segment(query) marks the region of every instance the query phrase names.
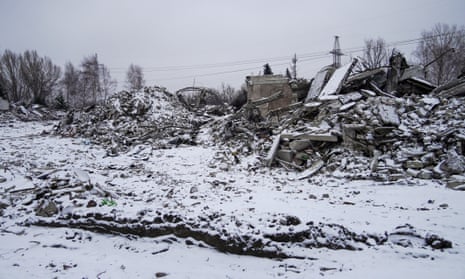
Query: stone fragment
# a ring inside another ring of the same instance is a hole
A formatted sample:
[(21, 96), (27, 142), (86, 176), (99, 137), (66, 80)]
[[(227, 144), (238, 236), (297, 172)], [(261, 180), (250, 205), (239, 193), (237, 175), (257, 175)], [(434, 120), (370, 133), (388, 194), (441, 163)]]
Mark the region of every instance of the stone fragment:
[(37, 216), (46, 217), (51, 217), (57, 214), (58, 213), (58, 209), (56, 205), (53, 201), (45, 200), (43, 200), (41, 204), (36, 210), (36, 214)]
[(193, 186), (192, 188), (191, 186), (190, 193), (191, 194), (195, 193), (199, 191), (198, 188), (199, 187)]
[(350, 103), (345, 104), (339, 108), (339, 112), (340, 110), (341, 112), (346, 111), (350, 109), (356, 105), (358, 103), (354, 102), (348, 102)]
[(451, 175), (447, 181), (446, 186), (447, 187), (456, 190), (465, 190), (465, 176), (459, 175), (453, 175), (452, 176)]
[(156, 274), (155, 272), (155, 277), (158, 278), (160, 278), (168, 276), (168, 273), (162, 272), (157, 272)]
[(390, 105), (383, 104), (379, 104), (377, 108), (378, 108), (378, 116), (380, 121), (386, 125), (399, 126), (400, 124), (400, 120), (395, 107)]
[(277, 157), (282, 160), (286, 162), (292, 162), (294, 157), (294, 151), (290, 150), (279, 150), (277, 153)]
[(418, 160), (409, 160), (405, 162), (405, 168), (416, 169), (422, 169), (424, 166), (422, 162)]
[(299, 152), (306, 149), (311, 146), (311, 141), (307, 140), (294, 140), (289, 143), (289, 145), (290, 149), (294, 151)]
[(447, 158), (443, 163), (441, 166), (441, 170), (442, 170), (450, 174), (460, 174), (465, 172), (465, 160), (464, 156), (457, 154), (456, 150), (452, 150), (447, 153)]
[(301, 224), (301, 222), (299, 218), (295, 216), (289, 216), (285, 216), (285, 217), (279, 221), (281, 225), (285, 226), (289, 226), (293, 225), (295, 226)]
[(0, 97), (0, 111), (5, 111), (9, 110), (9, 102), (6, 100)]
[(420, 171), (418, 175), (418, 178), (423, 179), (432, 179), (433, 177), (433, 172), (429, 170), (425, 169), (424, 169)]
[(418, 176), (420, 172), (420, 171), (408, 168), (406, 171), (406, 173), (410, 176), (415, 178), (418, 177)]
[(448, 240), (446, 240), (434, 234), (430, 235), (427, 235), (425, 238), (425, 243), (430, 246), (434, 249), (443, 249), (452, 248), (452, 242)]
[(88, 208), (95, 207), (97, 206), (97, 202), (94, 200), (90, 200), (87, 204), (86, 208), (87, 207)]

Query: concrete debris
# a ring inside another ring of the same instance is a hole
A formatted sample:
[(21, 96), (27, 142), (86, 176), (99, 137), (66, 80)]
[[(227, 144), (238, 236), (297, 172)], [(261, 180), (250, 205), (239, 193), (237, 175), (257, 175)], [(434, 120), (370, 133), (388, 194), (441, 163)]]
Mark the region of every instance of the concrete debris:
[(154, 87), (147, 87), (144, 91), (134, 92), (123, 91), (114, 95), (108, 100), (107, 104), (94, 106), (86, 111), (72, 112), (63, 119), (55, 128), (55, 133), (63, 136), (74, 137), (80, 136), (88, 139), (90, 143), (96, 143), (105, 146), (108, 151), (108, 156), (113, 156), (121, 152), (127, 152), (133, 146), (144, 143), (151, 144), (159, 148), (167, 148), (180, 145), (196, 145), (195, 137), (198, 133), (198, 129), (205, 117), (197, 117), (182, 104), (177, 97), (168, 92), (164, 88)]
[[(333, 176), (355, 179), (395, 180), (407, 177), (413, 177), (423, 179), (446, 179), (450, 188), (463, 188), (463, 184), (456, 179), (449, 179), (453, 176), (465, 175), (465, 122), (465, 100), (461, 92), (465, 80), (457, 80), (437, 88), (417, 75), (422, 74), (416, 66), (406, 67), (400, 56), (395, 62), (398, 68), (390, 72), (391, 76), (383, 69), (372, 70), (342, 78), (340, 73), (337, 79), (342, 81), (340, 88), (330, 84), (323, 88), (331, 88), (315, 93), (311, 88), (312, 96), (308, 95), (306, 104), (293, 110), (278, 123), (280, 134), (279, 149), (285, 152), (273, 151), (282, 155), (280, 159), (290, 163), (285, 167), (293, 167), (298, 171), (307, 169), (300, 174), (300, 178), (310, 176), (319, 171)], [(311, 102), (322, 95), (337, 97), (323, 102)], [(323, 72), (328, 72), (325, 67), (314, 79), (322, 81)], [(350, 67), (346, 67), (339, 72), (348, 72)], [(269, 165), (272, 157), (268, 156), (267, 165)]]
[(0, 111), (5, 111), (9, 110), (10, 105), (8, 101), (0, 97)]
[(37, 216), (46, 217), (51, 217), (57, 214), (59, 211), (56, 205), (53, 201), (43, 200), (39, 206), (36, 210), (36, 214)]
[(313, 81), (310, 87), (309, 91), (305, 100), (305, 104), (317, 98), (319, 95), (324, 86), (332, 75), (336, 69), (335, 68), (331, 66), (327, 66), (318, 72)]
[[(423, 79), (421, 67), (407, 65), (403, 56), (395, 52), (389, 68), (376, 69), (350, 75), (355, 66), (357, 59), (339, 69), (324, 67), (313, 80), (304, 103), (298, 103), (288, 79), (280, 75), (252, 76), (246, 78), (248, 89), (248, 103), (235, 112), (227, 106), (210, 104), (208, 100), (215, 96), (210, 91), (200, 88), (187, 88), (174, 95), (159, 87), (148, 87), (139, 92), (121, 92), (111, 97), (106, 104), (95, 106), (83, 111), (74, 111), (66, 114), (53, 131), (58, 135), (84, 138), (83, 144), (99, 144), (106, 147), (108, 157), (129, 151), (136, 145), (148, 145), (157, 149), (169, 148), (181, 145), (217, 145), (220, 149), (217, 156), (211, 164), (226, 170), (241, 162), (243, 157), (252, 155), (263, 158), (262, 164), (271, 167), (275, 164), (302, 172), (300, 177), (307, 177), (319, 173), (351, 179), (395, 180), (409, 177), (447, 180), (456, 175), (465, 175), (465, 98), (462, 93), (465, 82), (463, 77), (443, 85), (436, 87)], [(45, 117), (48, 113), (38, 106), (26, 107), (10, 103), (10, 111), (23, 115), (25, 120)], [(187, 102), (184, 94), (195, 89), (200, 92), (201, 97), (195, 105)], [(253, 168), (261, 167), (257, 162)], [(450, 184), (456, 187), (454, 179)]]
[(52, 109), (36, 104), (26, 106), (22, 104), (11, 103), (6, 100), (0, 98), (0, 111), (2, 116), (6, 116), (7, 119), (16, 118), (22, 121), (36, 121), (59, 120), (64, 114), (64, 112)]
[(266, 117), (272, 111), (291, 105), (297, 101), (297, 95), (295, 94), (290, 86), (288, 78), (281, 75), (265, 75), (261, 76), (247, 76), (246, 81), (248, 94), (247, 98), (249, 103), (259, 108), (260, 113), (262, 117)]
[(339, 93), (341, 89), (343, 84), (348, 77), (353, 68), (356, 64), (357, 63), (357, 59), (353, 59), (352, 62), (336, 70), (319, 94), (319, 99), (323, 99), (328, 96), (331, 95), (337, 94)]

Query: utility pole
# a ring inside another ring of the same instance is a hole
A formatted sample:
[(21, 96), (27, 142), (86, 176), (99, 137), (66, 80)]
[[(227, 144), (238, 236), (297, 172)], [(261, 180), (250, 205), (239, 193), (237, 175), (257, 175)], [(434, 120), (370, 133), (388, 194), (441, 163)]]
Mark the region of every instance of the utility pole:
[(292, 77), (295, 81), (297, 78), (297, 66), (296, 64), (298, 60), (297, 61), (297, 57), (295, 53), (294, 56), (292, 60)]
[(341, 51), (340, 45), (339, 42), (339, 36), (336, 35), (335, 37), (333, 49), (333, 50), (329, 53), (333, 55), (333, 65), (335, 68), (339, 68), (341, 65), (341, 57), (343, 54)]

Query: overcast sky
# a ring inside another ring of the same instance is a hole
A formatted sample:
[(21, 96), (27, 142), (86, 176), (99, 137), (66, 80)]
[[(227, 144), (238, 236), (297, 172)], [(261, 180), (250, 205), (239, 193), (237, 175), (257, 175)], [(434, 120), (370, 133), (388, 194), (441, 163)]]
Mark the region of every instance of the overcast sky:
[[(298, 56), (298, 75), (309, 79), (323, 66), (332, 63), (332, 56), (326, 55), (333, 46), (334, 35), (339, 35), (342, 49), (349, 53), (350, 49), (362, 47), (365, 39), (382, 37), (389, 43), (419, 38), (423, 30), (431, 29), (438, 22), (465, 26), (465, 0), (394, 0), (384, 1), (364, 0), (340, 1), (288, 0), (229, 0), (74, 0), (0, 0), (0, 51), (7, 49), (17, 52), (22, 52), (27, 49), (37, 50), (41, 56), (48, 56), (61, 67), (68, 61), (78, 65), (84, 56), (97, 53), (100, 62), (110, 68), (112, 76), (117, 79), (120, 89), (124, 84), (124, 74), (129, 64), (134, 63), (143, 67), (148, 85), (155, 84), (168, 87), (172, 91), (193, 84), (218, 88), (224, 82), (238, 88), (244, 80), (244, 76), (262, 71), (262, 65), (269, 61), (274, 73), (284, 73), (294, 53)], [(395, 46), (409, 57), (415, 45), (411, 44)], [(344, 63), (349, 59), (348, 55), (342, 58)], [(353, 57), (361, 53), (352, 53)]]

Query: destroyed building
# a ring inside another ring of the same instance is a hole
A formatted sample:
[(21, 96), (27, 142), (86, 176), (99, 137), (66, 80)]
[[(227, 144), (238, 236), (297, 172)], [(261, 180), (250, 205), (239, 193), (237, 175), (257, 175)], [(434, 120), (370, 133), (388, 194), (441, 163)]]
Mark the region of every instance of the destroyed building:
[[(465, 79), (461, 78), (437, 88), (423, 78), (423, 72), (421, 66), (407, 66), (400, 55), (396, 53), (390, 67), (371, 70), (359, 73), (352, 73), (358, 60), (355, 59), (339, 68), (332, 66), (325, 67), (317, 73), (304, 102), (294, 108), (280, 123), (265, 161), (268, 166), (276, 165), (300, 171), (299, 178), (307, 178), (321, 171), (329, 175), (354, 179), (394, 180), (411, 177), (426, 179), (437, 178), (446, 180), (449, 187), (459, 189), (465, 184), (464, 167), (458, 167), (465, 162), (463, 140), (465, 138), (464, 111), (461, 106), (465, 92)], [(458, 99), (447, 99), (455, 96)]]
[(290, 87), (288, 78), (282, 75), (260, 75), (258, 76), (248, 76), (246, 80), (248, 95), (248, 103), (249, 103), (259, 108), (262, 117), (265, 117), (276, 114), (297, 101), (297, 97)]

